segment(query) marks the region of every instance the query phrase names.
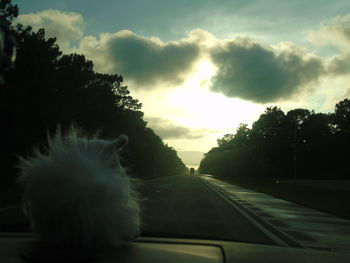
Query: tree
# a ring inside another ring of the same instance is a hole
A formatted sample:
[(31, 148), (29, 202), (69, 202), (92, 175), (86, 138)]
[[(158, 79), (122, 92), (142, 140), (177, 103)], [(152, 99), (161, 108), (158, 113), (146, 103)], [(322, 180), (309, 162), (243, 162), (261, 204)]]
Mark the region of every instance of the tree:
[(345, 100), (341, 101), (335, 105), (335, 112), (332, 117), (333, 117), (333, 122), (336, 126), (336, 131), (340, 132), (349, 136), (350, 134), (350, 100), (348, 99), (343, 99)]
[(298, 109), (290, 110), (286, 115), (287, 119), (300, 130), (300, 126), (306, 121), (307, 121), (310, 116), (311, 112), (309, 110), (305, 109), (300, 109), (300, 108)]
[(278, 135), (280, 131), (280, 126), (284, 119), (284, 112), (279, 108), (275, 106), (273, 107), (268, 107), (262, 115), (261, 115), (257, 121), (253, 123), (252, 128), (252, 135), (256, 138), (268, 139), (272, 139)]
[(308, 142), (312, 141), (319, 142), (331, 136), (332, 132), (330, 123), (331, 123), (329, 114), (319, 113), (312, 113), (305, 122), (301, 125), (300, 130), (300, 132), (302, 139)]
[(250, 131), (246, 125), (240, 125), (235, 135), (227, 135), (222, 138), (218, 147), (211, 149), (202, 160), (199, 168), (202, 173), (211, 173), (217, 176), (259, 180), (270, 180), (294, 178), (299, 179), (303, 178), (316, 179), (349, 179), (350, 169), (347, 164), (347, 157), (350, 150), (350, 100), (346, 99), (336, 104), (335, 113), (331, 114), (319, 113), (305, 109), (298, 109), (290, 110), (286, 115), (277, 107), (268, 107), (254, 124)]
[(224, 148), (228, 146), (229, 146), (230, 142), (233, 140), (234, 136), (233, 134), (225, 134), (222, 138), (217, 140), (218, 146)]
[(11, 3), (11, 0), (0, 0), (0, 18), (2, 22), (8, 24), (6, 25), (10, 25), (13, 19), (17, 17), (18, 15), (18, 6)]
[(123, 79), (121, 75), (96, 73), (93, 68), (93, 63), (80, 54), (62, 54), (54, 38), (47, 38), (43, 29), (33, 32), (31, 28), (19, 25), (13, 29), (18, 42), (18, 57), (16, 68), (6, 76), (6, 87), (1, 89), (1, 104), (2, 124), (6, 132), (2, 148), (1, 169), (2, 182), (13, 183), (17, 170), (16, 171), (17, 156), (24, 156), (31, 153), (33, 146), (45, 144), (48, 132), (53, 133), (59, 124), (64, 131), (74, 123), (91, 135), (100, 129), (100, 137), (107, 139), (113, 139), (122, 133), (127, 134), (131, 140), (123, 159), (123, 163), (132, 168), (135, 175), (142, 178), (165, 176), (184, 172), (186, 167), (178, 157), (175, 150), (165, 144), (147, 125), (143, 118), (142, 104), (131, 96), (127, 87), (122, 85)]
[(237, 127), (236, 133), (234, 136), (234, 145), (237, 146), (242, 147), (240, 146), (245, 146), (249, 143), (250, 135), (250, 129), (249, 129), (247, 124), (244, 124), (240, 123), (238, 129)]

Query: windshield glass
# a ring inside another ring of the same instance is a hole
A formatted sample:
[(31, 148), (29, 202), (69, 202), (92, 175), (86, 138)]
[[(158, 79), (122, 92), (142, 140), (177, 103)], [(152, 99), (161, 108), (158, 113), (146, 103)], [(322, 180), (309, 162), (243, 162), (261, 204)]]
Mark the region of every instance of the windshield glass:
[[(78, 147), (90, 153), (89, 147), (99, 148), (99, 154), (107, 154), (112, 147), (115, 151), (113, 169), (123, 167), (135, 186), (130, 194), (141, 210), (140, 236), (227, 240), (285, 246), (313, 248), (331, 251), (349, 251), (350, 243), (350, 169), (348, 163), (350, 144), (350, 6), (349, 0), (329, 1), (196, 1), (76, 1), (62, 0), (13, 1), (1, 0), (0, 13), (3, 25), (1, 63), (3, 82), (0, 87), (3, 132), (0, 201), (0, 232), (30, 232), (33, 228), (29, 222), (38, 209), (58, 209), (59, 205), (75, 207), (63, 190), (64, 202), (56, 194), (61, 185), (50, 189), (43, 179), (26, 188), (27, 178), (17, 183), (23, 171), (31, 167), (34, 147), (43, 154), (50, 153), (48, 139), (61, 130), (63, 135), (73, 127), (78, 127), (84, 139), (76, 139)], [(68, 162), (61, 162), (53, 171), (66, 171), (63, 183), (74, 189), (68, 174), (73, 173), (78, 186), (80, 178), (74, 175), (88, 173), (103, 174), (106, 170), (99, 170), (87, 160), (90, 166), (84, 171)], [(17, 57), (14, 68), (6, 70), (10, 44), (6, 37), (11, 35), (16, 41)], [(87, 206), (97, 210), (100, 194), (90, 200)], [(59, 201), (50, 204), (45, 193), (49, 193)], [(37, 193), (37, 206), (30, 191)], [(50, 168), (43, 168), (37, 173), (44, 174)], [(82, 146), (95, 135), (88, 146)], [(100, 163), (108, 163), (103, 155)]]

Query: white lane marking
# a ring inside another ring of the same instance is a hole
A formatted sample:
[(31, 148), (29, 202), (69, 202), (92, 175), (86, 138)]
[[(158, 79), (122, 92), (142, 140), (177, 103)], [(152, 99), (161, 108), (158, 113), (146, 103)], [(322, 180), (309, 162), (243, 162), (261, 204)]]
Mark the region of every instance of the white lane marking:
[(208, 182), (205, 180), (202, 181), (215, 192), (219, 195), (225, 200), (235, 209), (240, 213), (255, 226), (266, 235), (271, 239), (277, 244), (281, 246), (285, 246), (289, 247), (289, 245), (274, 234), (258, 222), (252, 217), (240, 208), (231, 200), (226, 196), (220, 192), (213, 186)]

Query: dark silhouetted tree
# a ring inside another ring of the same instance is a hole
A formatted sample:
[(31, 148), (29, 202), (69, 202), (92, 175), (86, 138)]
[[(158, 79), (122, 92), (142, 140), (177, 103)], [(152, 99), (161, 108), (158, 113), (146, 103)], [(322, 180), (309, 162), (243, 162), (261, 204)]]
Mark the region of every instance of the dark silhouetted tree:
[(304, 109), (294, 109), (285, 114), (277, 107), (268, 107), (265, 111), (253, 125), (251, 130), (245, 125), (240, 125), (235, 135), (226, 135), (218, 141), (218, 146), (208, 152), (201, 161), (199, 169), (202, 173), (211, 173), (223, 177), (235, 177), (243, 179), (265, 180), (288, 179), (292, 178), (297, 179), (305, 178), (312, 179), (350, 179), (350, 168), (347, 164), (347, 157), (350, 150), (350, 100), (346, 99), (335, 105), (335, 113), (331, 114), (318, 113)]
[(18, 15), (18, 6), (11, 3), (11, 0), (0, 0), (0, 20), (8, 25), (10, 25), (14, 18), (16, 18)]
[[(6, 184), (15, 182), (17, 156), (31, 153), (33, 146), (45, 144), (48, 132), (53, 134), (59, 124), (64, 131), (73, 123), (81, 127), (89, 134), (93, 134), (99, 130), (102, 138), (113, 139), (123, 132), (130, 137), (130, 144), (125, 153), (123, 160), (124, 164), (130, 167), (135, 176), (142, 178), (165, 176), (184, 172), (186, 168), (173, 148), (168, 146), (149, 128), (144, 120), (140, 102), (132, 97), (127, 87), (122, 85), (123, 79), (121, 75), (115, 74), (102, 74), (94, 72), (93, 63), (80, 54), (62, 54), (54, 38), (47, 38), (43, 29), (33, 32), (31, 28), (19, 25), (12, 29), (18, 42), (18, 57), (15, 69), (8, 73), (5, 80), (6, 84), (1, 90), (1, 106), (2, 124), (5, 131), (4, 144), (2, 148), (1, 169), (1, 181)], [(15, 15), (15, 8), (11, 6), (10, 1), (0, 1), (6, 8), (1, 10), (10, 22)]]

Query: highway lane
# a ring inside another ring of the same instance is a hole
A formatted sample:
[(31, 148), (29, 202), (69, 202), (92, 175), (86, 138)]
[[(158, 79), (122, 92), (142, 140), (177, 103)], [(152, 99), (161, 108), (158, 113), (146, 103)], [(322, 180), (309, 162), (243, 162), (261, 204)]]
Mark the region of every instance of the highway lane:
[[(276, 243), (256, 227), (249, 220), (214, 191), (204, 183), (203, 179), (197, 176), (172, 176), (144, 181), (140, 183), (139, 190), (141, 194), (142, 218), (142, 233), (145, 235), (156, 235), (172, 237), (179, 237), (208, 238), (270, 244)], [(0, 224), (6, 224), (6, 228), (10, 230), (28, 230), (28, 227), (19, 207), (12, 208), (0, 211)], [(0, 232), (5, 230), (0, 227)]]
[(173, 176), (153, 180), (145, 182), (140, 189), (144, 200), (142, 203), (143, 213), (143, 224), (142, 229), (145, 233), (150, 232), (169, 234), (173, 234), (197, 237), (204, 237), (218, 239), (224, 239), (241, 241), (258, 243), (275, 244), (270, 238), (263, 233), (244, 217), (239, 211), (235, 209), (202, 181), (204, 180), (197, 176)]

